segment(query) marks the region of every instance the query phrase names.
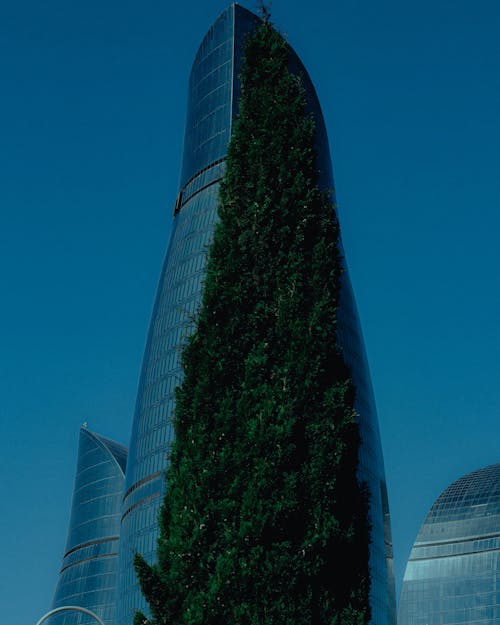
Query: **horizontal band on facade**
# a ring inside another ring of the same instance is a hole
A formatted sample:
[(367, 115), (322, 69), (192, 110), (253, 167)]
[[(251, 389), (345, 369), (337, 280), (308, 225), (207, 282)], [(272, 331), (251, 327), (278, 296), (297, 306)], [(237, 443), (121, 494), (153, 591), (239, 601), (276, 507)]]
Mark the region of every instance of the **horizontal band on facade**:
[(144, 498), (137, 502), (129, 508), (124, 512), (121, 518), (122, 522), (126, 516), (133, 510), (149, 501), (158, 498), (160, 495), (159, 491)]
[(114, 541), (118, 541), (120, 536), (112, 536), (101, 539), (98, 539), (84, 543), (79, 544), (74, 547), (68, 551), (64, 554), (63, 559), (78, 550), (97, 544)]
[(447, 540), (431, 542), (419, 542), (414, 544), (414, 548), (417, 549), (428, 547), (438, 546), (442, 545), (462, 543), (495, 538), (500, 538), (500, 532), (494, 532), (496, 533), (491, 533), (469, 537), (460, 538), (456, 538)]
[(414, 558), (410, 558), (408, 562), (419, 562), (423, 561), (432, 560), (442, 559), (456, 557), (470, 556), (485, 553), (500, 551), (500, 546), (495, 548), (486, 549), (482, 549), (471, 551), (466, 551), (461, 553), (447, 554)]
[(174, 218), (179, 213), (183, 206), (198, 194), (205, 190), (212, 185), (221, 181), (222, 177), (220, 176), (211, 180), (192, 193), (186, 195), (186, 192), (189, 187), (196, 179), (204, 174), (211, 169), (212, 169), (225, 162), (226, 158), (224, 157), (212, 162), (192, 176), (180, 190), (177, 196), (174, 207)]
[(151, 481), (152, 481), (162, 475), (163, 471), (158, 471), (144, 478), (143, 478), (131, 486), (126, 492), (123, 497), (122, 501), (124, 502), (130, 494), (138, 488)]
[(112, 557), (117, 557), (118, 553), (116, 552), (112, 552), (114, 553), (106, 554), (102, 554), (88, 557), (69, 564), (60, 569), (60, 574), (64, 572), (66, 570), (72, 567), (80, 564), (87, 561), (94, 560), (102, 559)]
[(215, 184), (220, 182), (222, 179), (221, 177), (213, 180), (201, 187), (186, 199), (186, 201), (181, 204), (178, 211), (176, 212), (179, 212), (185, 204), (186, 204), (191, 200), (197, 195), (211, 186)]
[(193, 175), (188, 180), (184, 185), (181, 191), (187, 189), (188, 185), (192, 183), (194, 179), (204, 173), (211, 168), (225, 161), (227, 157), (223, 157), (221, 158), (216, 160), (212, 162), (211, 163), (200, 170)]

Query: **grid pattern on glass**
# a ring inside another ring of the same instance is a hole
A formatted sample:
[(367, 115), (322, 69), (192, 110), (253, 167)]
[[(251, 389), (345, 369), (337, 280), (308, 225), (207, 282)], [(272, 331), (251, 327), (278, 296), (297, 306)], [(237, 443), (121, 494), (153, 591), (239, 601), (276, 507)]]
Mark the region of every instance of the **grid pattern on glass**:
[[(181, 379), (179, 360), (180, 350), (193, 321), (199, 303), (207, 251), (216, 217), (218, 186), (231, 129), (231, 116), (236, 114), (240, 87), (238, 79), (244, 38), (257, 19), (253, 14), (237, 5), (231, 5), (210, 28), (195, 58), (189, 84), (186, 128), (180, 186), (169, 246), (161, 275), (146, 347), (137, 398), (126, 481), (126, 493), (123, 504), (120, 544), (117, 617), (117, 625), (128, 625), (136, 609), (147, 610), (138, 588), (132, 565), (133, 552), (140, 551), (150, 562), (155, 556), (158, 511), (164, 487), (162, 473), (167, 465), (172, 432), (171, 423), (175, 387)], [(360, 458), (360, 478), (367, 483), (370, 491), (372, 534), (371, 557), (372, 589), (372, 622), (378, 625), (394, 625), (395, 617), (391, 536), (383, 464), (376, 413), (368, 368), (354, 298), (346, 269), (344, 276), (339, 323), (339, 337), (354, 378), (362, 438)], [(318, 160), (321, 185), (333, 193), (333, 180), (328, 142), (320, 107), (312, 84), (300, 60), (292, 50), (291, 69), (303, 77), (310, 109), (316, 119)]]
[(429, 512), (420, 530), (411, 553), (405, 573), (399, 608), (399, 624), (404, 625), (471, 624), (500, 625), (500, 589), (497, 582), (500, 572), (500, 464), (495, 464), (469, 474), (458, 480), (445, 490), (436, 501)]
[[(191, 327), (198, 305), (207, 250), (215, 218), (219, 184), (214, 184), (195, 196), (185, 204), (174, 222), (175, 233), (173, 233), (166, 261), (167, 268), (162, 277), (154, 318), (151, 325), (149, 347), (143, 366), (142, 381), (137, 403), (137, 412), (142, 418), (137, 422), (135, 444), (135, 466), (130, 469), (127, 493), (123, 503), (120, 545), (120, 568), (119, 587), (128, 590), (120, 592), (119, 610), (124, 622), (142, 603), (134, 573), (130, 564), (135, 551), (139, 551), (149, 560), (154, 559), (157, 531), (157, 516), (164, 486), (164, 470), (168, 461), (169, 446), (172, 435), (171, 419), (174, 403), (174, 390), (182, 375), (179, 359), (181, 347)], [(155, 475), (154, 479), (146, 479), (151, 475)], [(147, 519), (143, 518), (146, 509)]]
[(232, 95), (233, 55), (233, 10), (230, 8), (224, 12), (208, 31), (197, 53), (190, 76), (183, 158), (180, 186), (182, 189), (191, 178), (211, 163), (225, 156), (229, 139)]
[[(78, 455), (69, 528), (64, 557), (53, 601), (52, 608), (68, 605), (77, 605), (94, 611), (108, 625), (114, 624), (117, 563), (121, 500), (124, 486), (127, 451), (122, 445), (82, 428), (79, 437)], [(89, 625), (94, 622), (87, 614), (73, 612), (62, 612), (49, 618), (49, 625)]]
[(164, 486), (163, 472), (168, 463), (169, 447), (172, 435), (171, 419), (174, 399), (174, 389), (181, 379), (180, 352), (187, 333), (190, 329), (198, 306), (207, 250), (215, 221), (219, 181), (223, 173), (223, 163), (230, 132), (232, 89), (233, 37), (233, 12), (231, 8), (224, 12), (204, 38), (195, 60), (189, 82), (188, 107), (179, 198), (169, 244), (159, 285), (147, 342), (138, 392), (123, 505), (120, 541), (117, 616), (117, 623), (129, 623), (136, 609), (145, 609), (132, 566), (133, 553), (138, 550), (149, 560), (154, 559), (158, 527), (157, 518)]

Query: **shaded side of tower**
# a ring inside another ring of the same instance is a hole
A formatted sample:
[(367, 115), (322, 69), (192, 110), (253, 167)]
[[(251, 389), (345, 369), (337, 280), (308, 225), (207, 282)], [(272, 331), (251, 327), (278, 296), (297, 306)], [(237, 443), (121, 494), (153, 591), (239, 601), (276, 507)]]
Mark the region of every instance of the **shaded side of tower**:
[[(115, 615), (116, 585), (121, 503), (125, 480), (127, 451), (124, 446), (82, 427), (79, 434), (78, 454), (66, 548), (53, 601), (52, 608), (71, 605), (86, 608), (94, 612), (108, 625), (114, 625)], [(49, 625), (95, 625), (95, 620), (84, 614), (72, 610), (54, 615), (47, 621)]]
[[(199, 305), (208, 249), (217, 217), (218, 187), (224, 173), (226, 152), (240, 92), (239, 77), (245, 35), (252, 30), (257, 18), (243, 7), (233, 4), (222, 13), (206, 34), (196, 55), (189, 80), (186, 127), (179, 190), (175, 203), (171, 234), (155, 301), (143, 361), (131, 438), (121, 524), (117, 612), (117, 625), (130, 625), (135, 611), (147, 609), (138, 587), (132, 563), (134, 553), (139, 552), (150, 562), (155, 561), (158, 532), (158, 514), (165, 488), (164, 477), (173, 435), (174, 390), (182, 378), (180, 359), (181, 349), (190, 331)], [(378, 625), (395, 625), (394, 588), (390, 523), (378, 423), (368, 367), (354, 298), (346, 268), (344, 273), (338, 322), (339, 338), (356, 387), (356, 408), (359, 413), (362, 441), (359, 478), (367, 483), (370, 492), (372, 533), (371, 556), (372, 589), (371, 594), (372, 622)], [(292, 71), (302, 76), (310, 109), (316, 121), (318, 161), (321, 187), (333, 190), (333, 179), (327, 135), (319, 103), (312, 83), (300, 60), (292, 49), (290, 64)]]

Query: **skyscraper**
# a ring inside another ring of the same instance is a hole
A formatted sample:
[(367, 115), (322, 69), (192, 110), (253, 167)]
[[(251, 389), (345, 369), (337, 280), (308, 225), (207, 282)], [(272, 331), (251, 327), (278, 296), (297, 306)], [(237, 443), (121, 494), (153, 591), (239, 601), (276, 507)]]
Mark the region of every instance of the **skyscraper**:
[(406, 567), (399, 607), (398, 625), (430, 625), (455, 624), (500, 625), (500, 517), (500, 464), (495, 464), (471, 473), (457, 480), (442, 493), (431, 508), (417, 536)]
[[(117, 625), (128, 625), (136, 609), (144, 609), (132, 564), (133, 555), (137, 550), (150, 561), (154, 560), (158, 528), (157, 517), (164, 489), (164, 476), (172, 434), (171, 420), (174, 406), (174, 390), (181, 378), (180, 352), (199, 304), (207, 251), (217, 214), (218, 185), (223, 175), (232, 122), (237, 112), (240, 87), (238, 77), (240, 72), (244, 37), (253, 27), (257, 17), (234, 3), (223, 12), (208, 31), (198, 50), (190, 76), (186, 127), (179, 190), (175, 203), (171, 236), (159, 284), (145, 351), (134, 419), (122, 512), (118, 590)], [(355, 303), (347, 272), (344, 271), (338, 326), (339, 339), (356, 388), (356, 402), (362, 438), (359, 478), (369, 484), (372, 533), (371, 556), (372, 587), (371, 596), (373, 622), (382, 625), (394, 623), (394, 600), (390, 527), (384, 472), (375, 406)], [(320, 185), (326, 189), (334, 189), (327, 136), (321, 111), (314, 88), (299, 58), (291, 51), (291, 70), (302, 76), (308, 99), (308, 106), (316, 121), (318, 161), (320, 168)]]
[[(79, 436), (78, 455), (67, 541), (61, 569), (52, 608), (68, 605), (75, 605), (92, 610), (108, 625), (114, 624), (119, 531), (120, 523), (120, 508), (125, 478), (127, 451), (124, 446), (82, 427)], [(50, 617), (49, 625), (94, 625), (95, 621), (84, 614), (75, 612), (63, 612)]]

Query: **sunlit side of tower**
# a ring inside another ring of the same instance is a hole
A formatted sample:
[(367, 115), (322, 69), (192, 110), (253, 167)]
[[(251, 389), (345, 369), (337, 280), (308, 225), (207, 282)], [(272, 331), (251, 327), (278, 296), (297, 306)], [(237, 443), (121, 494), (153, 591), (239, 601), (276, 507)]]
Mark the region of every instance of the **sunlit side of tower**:
[(399, 607), (398, 625), (500, 625), (500, 464), (495, 464), (469, 474), (456, 481), (443, 492), (432, 506), (418, 534), (409, 558), (405, 572)]
[[(149, 561), (154, 561), (158, 532), (158, 513), (164, 491), (164, 474), (168, 461), (168, 452), (173, 433), (171, 421), (174, 407), (174, 389), (181, 379), (180, 352), (199, 305), (207, 252), (217, 215), (218, 187), (223, 174), (232, 121), (237, 113), (240, 71), (245, 34), (251, 30), (257, 18), (244, 8), (233, 4), (222, 13), (206, 34), (197, 53), (189, 79), (187, 116), (179, 190), (175, 204), (172, 230), (156, 297), (142, 366), (131, 440), (122, 513), (117, 609), (117, 625), (129, 625), (137, 609), (148, 611), (138, 588), (132, 563), (134, 553), (139, 552)], [(378, 625), (395, 624), (391, 533), (383, 464), (376, 411), (360, 326), (347, 271), (344, 271), (338, 325), (339, 338), (356, 387), (356, 401), (362, 439), (359, 476), (369, 487), (372, 531), (371, 558), (372, 587), (371, 591), (372, 621)], [(301, 76), (307, 93), (308, 107), (315, 117), (320, 184), (324, 189), (333, 189), (333, 178), (327, 136), (319, 103), (313, 86), (299, 58), (291, 51), (291, 70)]]
[[(91, 609), (108, 625), (113, 625), (115, 613), (116, 583), (121, 502), (125, 478), (127, 451), (124, 446), (82, 427), (80, 431), (77, 462), (69, 527), (65, 551), (53, 602), (52, 608), (71, 605)], [(49, 625), (95, 625), (95, 620), (82, 613), (73, 611), (56, 614), (48, 620)]]

